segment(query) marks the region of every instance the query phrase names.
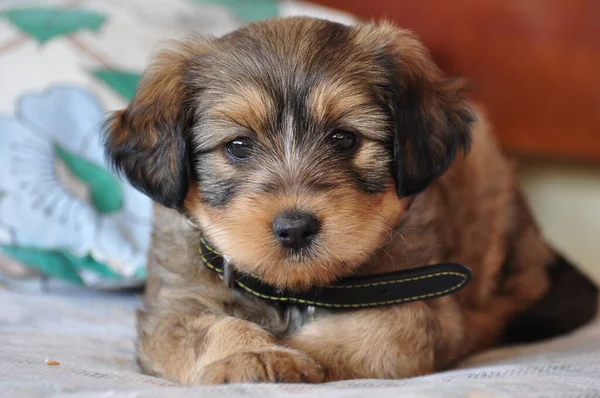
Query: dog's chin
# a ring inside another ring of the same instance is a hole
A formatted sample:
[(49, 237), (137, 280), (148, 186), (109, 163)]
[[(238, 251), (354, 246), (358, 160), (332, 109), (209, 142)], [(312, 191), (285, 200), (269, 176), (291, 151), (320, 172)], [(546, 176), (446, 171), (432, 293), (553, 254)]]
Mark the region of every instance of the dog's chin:
[(266, 283), (280, 289), (286, 289), (296, 291), (303, 291), (311, 287), (330, 285), (340, 278), (351, 274), (357, 270), (363, 262), (351, 261), (344, 261), (343, 259), (319, 258), (305, 254), (299, 253), (295, 253), (282, 258), (263, 262), (264, 265), (258, 267), (252, 266), (248, 267), (236, 264), (239, 271), (251, 273)]
[(285, 248), (267, 233), (256, 232), (252, 235), (240, 234), (238, 230), (228, 230), (221, 228), (217, 234), (211, 234), (212, 229), (207, 229), (206, 238), (221, 252), (229, 257), (237, 271), (255, 276), (265, 283), (280, 289), (300, 291), (313, 287), (330, 285), (339, 279), (354, 274), (371, 261), (376, 252), (389, 239), (388, 230), (380, 229), (377, 234), (361, 231), (348, 235), (325, 233), (313, 242), (311, 246), (297, 251), (293, 251)]

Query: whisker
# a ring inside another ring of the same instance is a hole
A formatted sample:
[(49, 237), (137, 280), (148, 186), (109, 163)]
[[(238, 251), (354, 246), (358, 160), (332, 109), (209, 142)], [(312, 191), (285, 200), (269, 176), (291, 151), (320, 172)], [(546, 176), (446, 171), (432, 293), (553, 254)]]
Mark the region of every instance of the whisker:
[(389, 252), (388, 252), (383, 248), (380, 249), (389, 257), (392, 262), (393, 268), (396, 269), (396, 266), (394, 258), (391, 256)]

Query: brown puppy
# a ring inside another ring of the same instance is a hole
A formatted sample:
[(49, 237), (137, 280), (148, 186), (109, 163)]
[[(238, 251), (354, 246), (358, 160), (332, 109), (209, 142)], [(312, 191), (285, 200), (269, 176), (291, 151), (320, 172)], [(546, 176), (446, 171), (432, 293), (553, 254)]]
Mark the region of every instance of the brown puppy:
[[(145, 372), (187, 384), (255, 381), (312, 382), (359, 378), (399, 378), (427, 373), (450, 366), (464, 356), (500, 341), (529, 340), (565, 332), (585, 323), (595, 312), (597, 288), (545, 245), (514, 181), (513, 170), (499, 151), (482, 118), (461, 95), (460, 85), (442, 75), (414, 35), (387, 24), (369, 24), (352, 27), (310, 18), (293, 18), (256, 23), (218, 39), (193, 38), (175, 43), (155, 57), (129, 107), (111, 117), (106, 139), (107, 153), (135, 186), (166, 207), (157, 206), (146, 307), (139, 317), (138, 362)], [(250, 273), (276, 287), (300, 291), (310, 286), (323, 286), (347, 275), (380, 273), (445, 261), (463, 262), (472, 268), (475, 277), (469, 286), (455, 295), (409, 304), (362, 310), (319, 310), (311, 318), (288, 316), (303, 309), (271, 303), (227, 286), (199, 259), (199, 230), (218, 250), (231, 258), (237, 272)], [(289, 234), (286, 225), (302, 225), (299, 235)]]

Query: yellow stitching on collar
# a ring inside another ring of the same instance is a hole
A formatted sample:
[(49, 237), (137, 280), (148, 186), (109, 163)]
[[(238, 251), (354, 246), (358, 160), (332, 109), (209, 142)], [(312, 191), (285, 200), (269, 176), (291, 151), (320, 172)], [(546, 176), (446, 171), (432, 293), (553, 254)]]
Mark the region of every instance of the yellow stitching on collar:
[[(467, 277), (463, 274), (452, 272), (440, 272), (423, 277), (407, 278), (395, 281), (386, 282), (371, 284), (346, 286), (349, 287), (362, 287), (371, 286), (388, 283), (397, 283), (421, 279), (428, 277), (434, 277), (448, 275), (460, 276), (462, 279), (458, 284), (448, 289), (439, 292), (429, 293), (428, 294), (381, 302), (377, 302), (356, 304), (332, 304), (300, 299), (292, 297), (278, 297), (265, 295), (255, 291), (240, 282), (236, 280), (235, 283), (248, 292), (257, 297), (282, 302), (291, 302), (303, 304), (313, 305), (330, 308), (362, 308), (371, 306), (386, 305), (391, 305), (411, 301), (415, 301), (433, 297), (441, 296), (445, 294), (458, 289), (466, 283)], [(200, 247), (199, 252), (200, 256), (205, 265), (219, 273), (222, 273), (222, 270), (212, 265), (204, 255)], [(215, 254), (220, 254), (213, 250), (202, 240), (206, 247)]]
[[(328, 288), (334, 288), (338, 289), (351, 288), (357, 288), (375, 286), (393, 284), (401, 283), (418, 280), (426, 279), (434, 277), (449, 275), (456, 276), (466, 279), (466, 275), (459, 273), (450, 271), (441, 272), (417, 277), (413, 277), (401, 279), (362, 284), (337, 286), (333, 285), (326, 286)], [(222, 255), (219, 252), (211, 248), (203, 238), (201, 238), (202, 243), (205, 245), (208, 250), (217, 255)], [(210, 267), (215, 270), (217, 270), (217, 268), (211, 265)]]
[(400, 283), (417, 280), (425, 279), (442, 275), (448, 275), (459, 276), (465, 278), (464, 274), (459, 273), (450, 271), (444, 271), (446, 272), (441, 272), (433, 274), (426, 275), (418, 277), (414, 277), (389, 281), (385, 281), (370, 283), (354, 285), (348, 285), (338, 286), (332, 285), (327, 288), (353, 288), (374, 286), (391, 284)]
[(200, 256), (205, 265), (207, 266), (218, 273), (223, 273), (223, 270), (216, 267), (210, 263), (208, 259), (207, 260), (203, 253), (200, 253)]
[[(209, 265), (208, 261), (204, 256), (203, 252), (202, 247), (199, 247), (198, 251), (201, 257), (206, 264), (212, 269), (220, 273), (223, 273), (223, 270), (216, 267), (211, 264)], [(221, 256), (223, 255), (208, 245), (208, 243), (203, 239), (205, 238), (201, 237), (201, 241), (209, 251), (216, 255)], [(251, 274), (250, 275), (258, 279), (260, 279), (257, 275)]]
[(222, 255), (221, 253), (211, 247), (206, 240), (202, 237), (200, 239), (203, 244), (205, 245), (208, 250), (217, 255)]
[(462, 275), (463, 279), (460, 283), (450, 288), (443, 291), (405, 298), (381, 302), (376, 302), (356, 304), (335, 304), (325, 303), (288, 297), (275, 297), (262, 294), (253, 290), (236, 280), (235, 282), (242, 288), (255, 296), (266, 299), (285, 302), (287, 301), (304, 304), (333, 308), (359, 308), (382, 305), (389, 305), (412, 301), (415, 301), (433, 297), (441, 296), (452, 291), (459, 289), (465, 283), (467, 278)]

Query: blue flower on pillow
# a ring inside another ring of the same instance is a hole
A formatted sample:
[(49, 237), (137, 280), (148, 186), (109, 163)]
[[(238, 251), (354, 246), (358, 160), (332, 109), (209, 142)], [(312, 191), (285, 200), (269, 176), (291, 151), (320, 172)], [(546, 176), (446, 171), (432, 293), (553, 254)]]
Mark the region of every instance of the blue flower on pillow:
[[(18, 102), (16, 116), (0, 118), (0, 244), (5, 252), (23, 262), (31, 261), (45, 272), (67, 279), (81, 278), (85, 282), (103, 277), (130, 278), (142, 274), (150, 241), (152, 206), (151, 200), (109, 172), (103, 153), (100, 137), (105, 115), (93, 94), (82, 88), (70, 86), (56, 86), (46, 91), (23, 96)], [(64, 262), (46, 259), (42, 267), (39, 263), (39, 254), (51, 253), (56, 256), (57, 250)], [(76, 277), (64, 275), (65, 270), (78, 273)], [(57, 271), (53, 268), (62, 267), (62, 271)]]

